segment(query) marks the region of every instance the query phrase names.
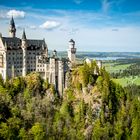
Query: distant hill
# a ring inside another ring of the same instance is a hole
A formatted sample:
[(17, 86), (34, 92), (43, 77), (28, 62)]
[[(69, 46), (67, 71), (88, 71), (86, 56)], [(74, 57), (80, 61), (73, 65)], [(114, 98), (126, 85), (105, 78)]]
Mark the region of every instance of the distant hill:
[[(111, 58), (116, 57), (117, 59), (122, 58), (140, 58), (140, 52), (80, 52), (78, 51), (76, 55), (78, 59), (83, 59), (88, 57), (89, 58), (100, 58), (113, 57)], [(67, 52), (65, 51), (58, 51), (58, 56), (61, 57), (67, 57)], [(50, 56), (51, 54), (51, 52), (53, 51), (49, 51)]]

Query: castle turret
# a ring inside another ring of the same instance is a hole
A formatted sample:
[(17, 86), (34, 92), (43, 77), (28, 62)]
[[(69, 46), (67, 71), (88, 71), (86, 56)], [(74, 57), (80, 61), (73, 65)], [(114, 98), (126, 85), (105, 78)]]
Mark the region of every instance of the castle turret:
[(69, 42), (68, 56), (69, 59), (71, 63), (75, 63), (76, 54), (75, 41), (71, 39)]
[(43, 39), (42, 49), (43, 53), (45, 56), (46, 57), (48, 57), (48, 50), (46, 42), (45, 44), (45, 39)]
[(15, 37), (16, 35), (16, 30), (15, 23), (13, 17), (12, 17), (10, 21), (9, 33), (10, 37)]
[(26, 76), (27, 72), (27, 61), (26, 63), (27, 59), (27, 41), (26, 37), (25, 30), (23, 31), (22, 40), (22, 47), (21, 45), (23, 52), (23, 63), (22, 76)]
[(57, 56), (57, 51), (55, 49), (52, 54), (52, 55), (55, 59)]

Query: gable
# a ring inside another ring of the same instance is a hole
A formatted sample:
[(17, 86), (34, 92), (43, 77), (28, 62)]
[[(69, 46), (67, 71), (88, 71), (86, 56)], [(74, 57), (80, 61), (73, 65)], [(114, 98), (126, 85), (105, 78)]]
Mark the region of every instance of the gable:
[(5, 50), (5, 46), (4, 46), (1, 36), (0, 39), (0, 50), (4, 51)]

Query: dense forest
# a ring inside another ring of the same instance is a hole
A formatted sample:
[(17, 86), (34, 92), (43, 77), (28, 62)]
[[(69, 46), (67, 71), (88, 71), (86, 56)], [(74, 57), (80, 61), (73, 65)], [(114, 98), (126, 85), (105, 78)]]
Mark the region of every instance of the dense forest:
[(55, 90), (54, 85), (49, 84), (47, 80), (45, 81), (36, 73), (32, 73), (23, 78), (24, 77), (16, 77), (5, 82), (4, 82), (0, 76), (0, 139), (3, 140), (48, 140), (74, 140), (84, 140), (82, 139), (91, 140), (139, 140), (140, 138), (140, 95), (140, 88), (134, 85), (129, 85), (128, 87), (124, 88), (117, 84), (112, 81), (109, 75), (104, 68), (99, 69), (95, 62), (92, 62), (91, 65), (85, 63), (82, 65), (75, 68), (70, 72), (66, 74), (69, 78), (68, 88), (64, 92), (61, 98)]
[(111, 73), (111, 76), (114, 78), (119, 78), (131, 76), (140, 76), (140, 64), (134, 64), (130, 65), (127, 69), (123, 70), (118, 71), (120, 72), (115, 73)]

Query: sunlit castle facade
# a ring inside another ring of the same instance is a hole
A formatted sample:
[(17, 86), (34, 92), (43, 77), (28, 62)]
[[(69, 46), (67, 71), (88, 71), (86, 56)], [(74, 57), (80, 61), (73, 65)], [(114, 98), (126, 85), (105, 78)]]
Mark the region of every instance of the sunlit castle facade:
[(9, 37), (3, 37), (1, 33), (0, 36), (0, 73), (5, 81), (7, 79), (5, 78), (10, 78), (18, 76), (26, 76), (28, 73), (33, 72), (38, 72), (42, 78), (47, 79), (48, 79), (49, 83), (50, 83), (54, 84), (59, 93), (62, 94), (65, 87), (66, 72), (69, 70), (72, 63), (75, 63), (76, 53), (75, 43), (72, 39), (69, 41), (68, 58), (61, 58), (63, 59), (58, 58), (56, 49), (55, 51), (54, 49), (52, 56), (48, 56), (48, 49), (45, 40), (38, 40), (28, 39), (27, 40), (26, 35), (24, 30), (21, 39), (17, 37), (16, 36), (16, 28), (15, 23), (13, 17), (12, 17), (10, 22), (9, 33)]

